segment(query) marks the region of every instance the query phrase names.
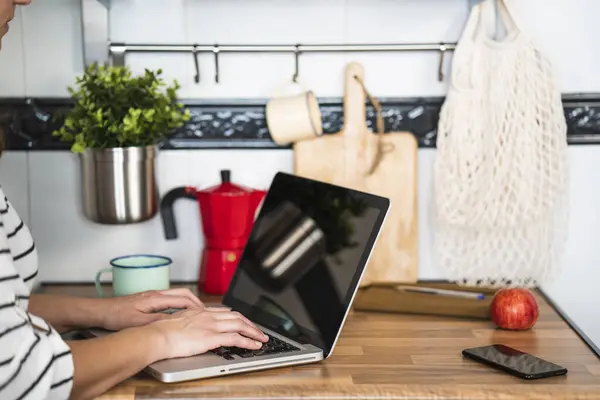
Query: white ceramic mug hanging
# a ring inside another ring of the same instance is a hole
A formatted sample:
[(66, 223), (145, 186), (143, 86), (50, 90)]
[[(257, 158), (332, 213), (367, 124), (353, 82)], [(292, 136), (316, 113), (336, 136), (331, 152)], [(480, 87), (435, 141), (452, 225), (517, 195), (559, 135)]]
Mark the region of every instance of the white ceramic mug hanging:
[(267, 104), (266, 109), (266, 120), (269, 131), (274, 141), (280, 145), (285, 145), (299, 141), (317, 137), (323, 135), (322, 123), (322, 119), (317, 99), (313, 92), (306, 89), (306, 87), (298, 78), (294, 81), (286, 82), (277, 86), (272, 97)]
[(434, 171), (436, 246), (440, 266), (454, 279), (470, 284), (531, 286), (550, 280), (558, 270), (566, 238), (567, 204), (566, 124), (560, 93), (554, 81), (551, 65), (518, 23), (505, 0), (498, 0), (498, 11), (507, 33), (503, 39), (493, 40), (496, 30), (493, 0), (486, 0), (473, 8), (454, 55), (450, 87), (440, 115)]

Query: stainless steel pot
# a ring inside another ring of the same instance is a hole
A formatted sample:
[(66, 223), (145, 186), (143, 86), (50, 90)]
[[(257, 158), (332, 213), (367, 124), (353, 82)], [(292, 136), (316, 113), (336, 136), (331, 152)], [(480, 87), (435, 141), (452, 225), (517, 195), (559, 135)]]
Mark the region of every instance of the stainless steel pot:
[(159, 151), (156, 146), (115, 148), (101, 149), (86, 149), (81, 155), (83, 203), (83, 210), (86, 217), (95, 222), (105, 224), (125, 224), (145, 221), (151, 218), (158, 212), (158, 194), (156, 180), (156, 157)]

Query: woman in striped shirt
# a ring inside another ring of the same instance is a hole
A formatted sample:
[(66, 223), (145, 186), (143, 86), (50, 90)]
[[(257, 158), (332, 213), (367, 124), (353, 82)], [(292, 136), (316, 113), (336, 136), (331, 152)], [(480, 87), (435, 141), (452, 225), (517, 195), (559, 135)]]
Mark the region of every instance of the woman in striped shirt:
[[(110, 299), (83, 299), (30, 293), (38, 272), (36, 248), (31, 234), (0, 187), (0, 400), (94, 398), (152, 363), (163, 359), (196, 355), (221, 346), (235, 346), (258, 350), (268, 339), (255, 325), (238, 313), (220, 309), (207, 309), (189, 290), (175, 289), (158, 292), (150, 292)], [(120, 332), (100, 338), (69, 342), (63, 341), (60, 332), (87, 327), (98, 327)], [(0, 0), (0, 50), (2, 37), (8, 32), (8, 22), (13, 19), (16, 5), (28, 5), (31, 0)], [(165, 314), (157, 312), (170, 308), (185, 309), (175, 314)], [(2, 151), (2, 135), (0, 131), (0, 156)]]

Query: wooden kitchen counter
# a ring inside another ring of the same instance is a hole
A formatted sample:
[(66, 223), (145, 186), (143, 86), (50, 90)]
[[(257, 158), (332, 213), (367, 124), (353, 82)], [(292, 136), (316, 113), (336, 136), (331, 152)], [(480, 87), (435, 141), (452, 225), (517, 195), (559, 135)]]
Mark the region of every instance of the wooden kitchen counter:
[[(571, 398), (600, 399), (600, 360), (548, 304), (540, 297), (541, 318), (533, 330), (525, 332), (497, 331), (490, 322), (443, 317), (356, 312), (350, 314), (332, 357), (317, 364), (289, 367), (175, 384), (163, 384), (142, 373), (124, 382), (105, 395), (100, 399), (169, 399), (286, 398), (404, 398), (567, 399)], [(567, 367), (569, 375), (533, 381), (525, 381), (462, 358), (461, 352), (464, 348), (487, 345), (494, 343), (505, 344)], [(78, 286), (51, 286), (43, 288), (45, 292), (91, 295), (94, 288)]]

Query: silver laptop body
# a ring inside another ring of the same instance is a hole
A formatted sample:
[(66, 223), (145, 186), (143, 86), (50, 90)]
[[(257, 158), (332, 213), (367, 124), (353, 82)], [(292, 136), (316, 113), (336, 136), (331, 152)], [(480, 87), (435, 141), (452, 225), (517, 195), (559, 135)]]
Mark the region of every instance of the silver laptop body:
[[(236, 349), (241, 355), (226, 349), (219, 349), (200, 355), (156, 362), (145, 368), (145, 372), (162, 382), (178, 382), (301, 364), (317, 362), (330, 356), (336, 343), (374, 246), (390, 206), (388, 199), (280, 172), (276, 175), (266, 196), (241, 259), (221, 305), (237, 311), (253, 322), (271, 338), (279, 339), (284, 344), (276, 344), (276, 348), (285, 351), (265, 352), (265, 348), (255, 351)], [(103, 330), (88, 330), (89, 334), (97, 337), (111, 333)], [(351, 234), (344, 233), (349, 224), (354, 228)], [(340, 205), (348, 209), (339, 214)], [(337, 208), (327, 209), (329, 203)]]
[[(200, 355), (182, 358), (163, 360), (152, 364), (145, 368), (145, 372), (158, 380), (166, 383), (186, 381), (251, 371), (308, 363), (317, 362), (323, 359), (323, 350), (310, 344), (302, 345), (257, 324), (267, 335), (276, 337), (300, 349), (300, 350), (287, 353), (281, 353), (243, 358), (237, 355), (232, 355), (233, 360), (228, 360), (217, 354), (210, 352)], [(98, 337), (112, 333), (98, 328), (87, 331), (91, 336)]]

